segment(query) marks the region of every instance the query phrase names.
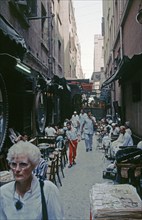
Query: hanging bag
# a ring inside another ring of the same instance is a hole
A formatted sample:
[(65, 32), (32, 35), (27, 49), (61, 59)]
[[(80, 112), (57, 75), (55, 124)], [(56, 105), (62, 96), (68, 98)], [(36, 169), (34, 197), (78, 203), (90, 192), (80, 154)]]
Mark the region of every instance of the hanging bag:
[(46, 201), (45, 199), (43, 187), (44, 187), (44, 181), (40, 179), (39, 181), (40, 183), (41, 194), (42, 208), (42, 220), (48, 220), (48, 214), (47, 210)]

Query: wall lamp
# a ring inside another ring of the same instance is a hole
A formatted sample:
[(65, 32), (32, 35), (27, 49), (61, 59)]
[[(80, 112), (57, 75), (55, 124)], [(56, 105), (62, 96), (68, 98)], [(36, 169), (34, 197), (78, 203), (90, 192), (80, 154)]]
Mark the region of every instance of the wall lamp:
[(19, 70), (24, 71), (22, 72), (30, 74), (31, 73), (31, 69), (27, 66), (19, 61), (19, 59), (17, 59), (16, 69)]
[(136, 17), (136, 21), (140, 24), (142, 24), (142, 9), (140, 9), (137, 14)]
[(52, 18), (56, 15), (53, 13), (52, 12), (51, 16), (47, 16), (37, 17), (29, 17), (26, 19), (30, 20), (33, 20), (46, 19)]

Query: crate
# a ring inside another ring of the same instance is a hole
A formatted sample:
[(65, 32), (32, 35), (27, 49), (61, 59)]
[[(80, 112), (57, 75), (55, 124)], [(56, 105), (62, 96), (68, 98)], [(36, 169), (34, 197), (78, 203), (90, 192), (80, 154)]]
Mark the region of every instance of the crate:
[(116, 163), (117, 169), (117, 170), (121, 171), (118, 173), (120, 173), (122, 178), (129, 178), (129, 172), (130, 170), (133, 171), (133, 177), (139, 177), (141, 176), (142, 168), (142, 164), (125, 163), (124, 163)]

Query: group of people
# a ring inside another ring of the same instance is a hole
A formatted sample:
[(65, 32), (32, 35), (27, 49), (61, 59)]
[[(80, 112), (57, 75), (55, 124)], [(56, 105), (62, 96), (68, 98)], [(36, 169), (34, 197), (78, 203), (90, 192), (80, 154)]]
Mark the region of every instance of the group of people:
[(75, 110), (70, 120), (66, 123), (67, 127), (66, 136), (69, 142), (69, 166), (67, 167), (71, 168), (73, 164), (76, 164), (75, 160), (77, 152), (77, 146), (78, 142), (82, 139), (85, 141), (86, 151), (86, 152), (91, 151), (92, 151), (94, 129), (96, 125), (96, 118), (92, 115), (91, 111), (88, 111), (86, 114), (82, 108), (81, 110), (79, 116)]
[(134, 145), (132, 136), (132, 132), (130, 128), (130, 124), (127, 120), (124, 125), (119, 126), (118, 124), (111, 121), (108, 121), (102, 120), (100, 126), (100, 134), (102, 138), (102, 146), (104, 149), (107, 155), (105, 156), (111, 157), (109, 158), (114, 159), (117, 152), (120, 148), (121, 146), (121, 148), (129, 146), (133, 146)]
[(65, 119), (64, 124), (59, 126), (54, 126), (50, 124), (45, 128), (45, 136), (50, 137), (55, 137), (57, 147), (62, 145), (65, 137), (68, 142), (69, 150), (69, 163), (68, 167), (70, 168), (77, 163), (75, 161), (77, 153), (77, 146), (79, 141), (80, 143), (80, 140), (85, 140), (86, 152), (91, 151), (92, 151), (93, 141), (93, 136), (96, 125), (96, 118), (92, 115), (91, 111), (88, 111), (87, 113), (82, 109), (81, 109), (79, 114), (77, 114), (77, 111), (74, 111), (73, 114), (70, 119)]

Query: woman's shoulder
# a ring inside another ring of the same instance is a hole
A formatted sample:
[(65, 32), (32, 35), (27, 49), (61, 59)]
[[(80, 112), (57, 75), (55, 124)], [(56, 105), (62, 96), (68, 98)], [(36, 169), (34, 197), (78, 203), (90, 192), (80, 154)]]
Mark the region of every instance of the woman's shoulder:
[(0, 187), (0, 194), (1, 196), (8, 193), (8, 195), (11, 191), (13, 193), (15, 181), (10, 181), (12, 182), (9, 182), (5, 184)]
[(58, 189), (56, 185), (51, 181), (49, 180), (45, 180), (44, 183), (44, 191), (47, 192), (54, 193), (58, 191)]
[(56, 186), (52, 181), (48, 180), (44, 180), (44, 187), (47, 188), (51, 187), (52, 188), (56, 188)]

